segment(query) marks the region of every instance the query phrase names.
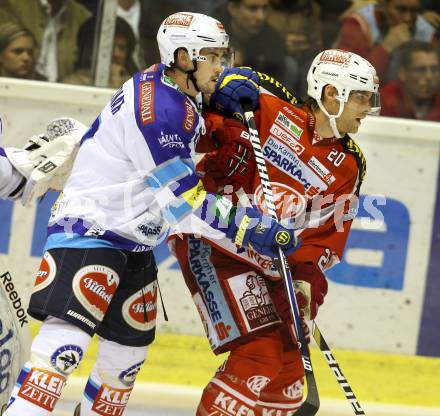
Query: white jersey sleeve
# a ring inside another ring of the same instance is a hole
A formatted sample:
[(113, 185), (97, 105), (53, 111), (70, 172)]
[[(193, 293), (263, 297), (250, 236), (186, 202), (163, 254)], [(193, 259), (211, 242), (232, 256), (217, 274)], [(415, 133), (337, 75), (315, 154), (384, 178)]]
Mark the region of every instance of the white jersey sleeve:
[(0, 147), (0, 198), (4, 199), (8, 198), (12, 198), (17, 195), (19, 191), (24, 184), (26, 180), (11, 164), (7, 157), (4, 149)]

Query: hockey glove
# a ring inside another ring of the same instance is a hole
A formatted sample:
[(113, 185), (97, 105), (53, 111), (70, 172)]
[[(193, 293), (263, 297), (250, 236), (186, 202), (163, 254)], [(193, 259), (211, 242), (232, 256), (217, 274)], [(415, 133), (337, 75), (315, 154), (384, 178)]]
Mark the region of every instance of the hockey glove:
[(317, 266), (311, 263), (297, 263), (293, 269), (293, 275), (295, 291), (299, 309), (303, 311), (306, 319), (313, 320), (317, 314), (319, 306), (321, 306), (328, 291), (328, 284), (325, 276)]
[(248, 132), (243, 124), (233, 119), (225, 119), (223, 128), (215, 131), (214, 136), (219, 144), (219, 148), (207, 154), (204, 159), (204, 165), (205, 175), (212, 178), (217, 186), (232, 185), (234, 192), (254, 177), (256, 164)]
[(65, 181), (70, 173), (79, 145), (80, 140), (88, 128), (81, 123), (74, 119), (68, 118), (61, 118), (54, 120), (48, 124), (45, 134), (34, 136), (27, 142), (24, 149), (16, 149), (12, 148), (6, 149), (6, 153), (11, 163), (24, 177), (28, 179), (21, 193), (16, 195), (21, 196), (21, 200), (24, 206), (33, 198), (39, 197), (51, 189), (59, 191), (63, 188)]
[(212, 95), (210, 101), (210, 105), (214, 108), (220, 111), (225, 115), (232, 116), (242, 121), (245, 121), (241, 104), (242, 100), (251, 101), (253, 111), (258, 107), (259, 101), (259, 93), (260, 79), (257, 73), (248, 67), (235, 67), (226, 70), (222, 73), (217, 82), (215, 91)]
[(278, 257), (278, 247), (282, 248), (286, 255), (293, 253), (299, 246), (300, 242), (295, 235), (294, 230), (284, 227), (271, 217), (263, 214), (255, 207), (237, 208), (227, 230), (226, 235), (233, 240), (234, 243), (240, 246), (248, 247), (261, 254), (272, 257)]

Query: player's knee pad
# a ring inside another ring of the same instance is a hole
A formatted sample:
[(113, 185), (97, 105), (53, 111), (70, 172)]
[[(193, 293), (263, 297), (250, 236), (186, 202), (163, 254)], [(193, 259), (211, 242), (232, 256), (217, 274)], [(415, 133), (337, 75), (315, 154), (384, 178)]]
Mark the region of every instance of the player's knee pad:
[(98, 357), (87, 383), (81, 403), (81, 416), (86, 416), (106, 414), (117, 415), (122, 414), (126, 406), (135, 382), (136, 377), (143, 364), (147, 354), (148, 347), (133, 347), (125, 346), (99, 337), (99, 348)]
[(31, 352), (30, 361), (34, 367), (49, 371), (54, 371), (65, 377), (70, 375), (78, 366), (85, 352), (89, 345), (91, 338), (89, 335), (71, 323), (52, 317), (48, 317), (43, 323), (38, 334), (35, 338), (31, 346)]

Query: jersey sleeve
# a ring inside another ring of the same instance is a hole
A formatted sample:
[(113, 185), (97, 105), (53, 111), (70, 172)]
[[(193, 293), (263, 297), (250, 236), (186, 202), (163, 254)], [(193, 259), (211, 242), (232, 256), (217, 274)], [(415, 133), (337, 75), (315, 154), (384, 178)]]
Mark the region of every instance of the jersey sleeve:
[(272, 76), (262, 72), (257, 72), (260, 79), (261, 92), (266, 93), (273, 95), (293, 105), (297, 105), (301, 104), (297, 97), (295, 93), (290, 90), (285, 86), (278, 80)]
[(7, 157), (4, 149), (0, 147), (0, 198), (4, 199), (9, 198), (13, 198), (16, 194), (22, 187), (23, 181), (25, 181), (24, 177), (12, 166)]
[(201, 180), (197, 174), (194, 161), (195, 155), (195, 149), (198, 138), (200, 122), (198, 113), (186, 97), (182, 96), (182, 100), (173, 106), (165, 106), (154, 113), (153, 122), (143, 122), (141, 108), (135, 106), (135, 114), (137, 130), (124, 132), (126, 142), (125, 147), (139, 174), (144, 179), (145, 185), (154, 195), (154, 199), (158, 204), (164, 219), (175, 233), (199, 233), (203, 235), (218, 231), (223, 234), (233, 208), (227, 202), (223, 204), (229, 206), (225, 215), (227, 221), (220, 221), (220, 210), (216, 209), (217, 203), (221, 203), (222, 197), (206, 192)]
[[(300, 248), (288, 257), (289, 264), (293, 264), (303, 262), (309, 262), (313, 263), (323, 271), (327, 270), (341, 261), (351, 226), (358, 209), (358, 199), (361, 185), (366, 173), (366, 166), (365, 159), (359, 147), (350, 138), (351, 142), (347, 145), (343, 145), (353, 157), (357, 167), (353, 171), (352, 176), (348, 179), (333, 196), (335, 202), (329, 218), (323, 223), (310, 226), (299, 232), (299, 236), (301, 239), (301, 244)], [(313, 218), (313, 214), (309, 217)]]

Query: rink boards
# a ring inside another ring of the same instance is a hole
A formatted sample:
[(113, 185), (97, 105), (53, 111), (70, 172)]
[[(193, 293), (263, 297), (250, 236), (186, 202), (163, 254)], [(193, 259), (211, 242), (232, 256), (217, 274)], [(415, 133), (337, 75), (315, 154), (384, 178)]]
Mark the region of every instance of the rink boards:
[[(367, 119), (357, 140), (367, 157), (368, 166), (360, 213), (353, 227), (343, 263), (329, 274), (330, 291), (319, 317), (319, 325), (332, 347), (372, 352), (334, 350), (344, 372), (368, 414), (383, 415), (439, 415), (439, 360), (420, 357), (404, 357), (398, 353), (440, 356), (439, 285), (436, 271), (440, 270), (438, 238), (440, 233), (438, 175), (440, 124), (383, 119)], [(156, 254), (160, 265), (161, 284), (170, 321), (165, 324), (159, 312), (159, 335), (150, 352), (147, 364), (140, 374), (140, 381), (151, 383), (170, 383), (178, 386), (176, 391), (161, 385), (155, 388), (150, 384), (136, 387), (131, 405), (171, 403), (178, 389), (186, 398), (188, 408), (194, 409), (201, 386), (205, 384), (224, 358), (211, 355), (194, 307), (173, 259), (162, 247)], [(56, 116), (70, 115), (90, 124), (113, 91), (63, 86), (52, 84), (0, 80), (0, 111), (5, 119), (5, 134), (2, 144), (20, 145), (30, 135), (44, 130), (45, 123)], [(55, 195), (50, 195), (40, 205), (25, 209), (18, 204), (0, 202), (0, 275), (8, 271), (23, 303), (29, 298), (44, 239), (45, 225)], [(315, 348), (312, 355), (321, 396), (342, 399), (341, 391)], [(322, 416), (352, 414), (344, 401), (334, 403), (323, 399)], [(97, 344), (93, 344), (91, 354), (87, 356), (78, 375), (85, 378), (91, 367)], [(76, 386), (70, 397), (75, 402), (85, 381), (81, 378), (69, 384)], [(376, 403), (400, 403), (406, 406), (436, 406), (430, 409), (398, 408)], [(13, 368), (5, 368), (2, 360), (0, 378), (5, 377)], [(8, 342), (1, 346), (2, 358), (7, 357)], [(367, 199), (366, 195), (377, 195), (377, 200)], [(391, 352), (395, 354), (378, 354), (373, 351)], [(192, 334), (197, 336), (177, 336), (172, 334)], [(383, 220), (371, 206), (383, 214)], [(365, 221), (373, 216), (374, 222)], [(0, 333), (0, 343), (5, 334)], [(13, 138), (22, 138), (21, 143)]]
[[(438, 256), (440, 227), (439, 162), (440, 124), (383, 118), (368, 118), (361, 128), (362, 133), (356, 139), (367, 159), (367, 175), (362, 190), (360, 210), (349, 239), (343, 262), (328, 273), (331, 288), (319, 316), (319, 325), (332, 346), (358, 350), (404, 354), (440, 356), (440, 283), (436, 273), (440, 268)], [(32, 134), (43, 131), (45, 123), (55, 117), (69, 115), (89, 124), (112, 94), (110, 90), (21, 81), (7, 81), (3, 78), (0, 82), (0, 112), (4, 119), (4, 135), (2, 145), (20, 145)], [(55, 195), (49, 195), (40, 204), (26, 208), (4, 201), (0, 203), (0, 256), (24, 302), (29, 298), (44, 241), (46, 223)], [(157, 250), (157, 258), (160, 265), (160, 281), (170, 321), (165, 324), (159, 312), (159, 330), (163, 332), (202, 335), (202, 327), (174, 260), (164, 246)]]

